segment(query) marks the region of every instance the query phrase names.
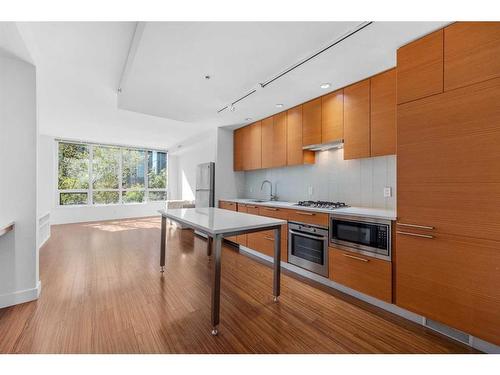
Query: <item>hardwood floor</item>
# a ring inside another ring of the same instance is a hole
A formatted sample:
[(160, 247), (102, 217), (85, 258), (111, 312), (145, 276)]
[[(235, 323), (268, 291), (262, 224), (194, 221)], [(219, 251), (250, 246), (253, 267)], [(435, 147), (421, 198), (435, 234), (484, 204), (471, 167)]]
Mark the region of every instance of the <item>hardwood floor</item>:
[(323, 287), (317, 288), (288, 274), (282, 275), (282, 293), (279, 305), (272, 302), (272, 271), (269, 266), (240, 254), (230, 247), (224, 247), (222, 257), (221, 320), (219, 337), (212, 337), (210, 333), (210, 264), (206, 255), (206, 242), (187, 231), (168, 226), (167, 270), (162, 278), (159, 272), (159, 217), (127, 220), (53, 226), (51, 238), (40, 251), (40, 271), (43, 291), (39, 300), (0, 310), (0, 353), (466, 353), (474, 350), (410, 322), (350, 297)]

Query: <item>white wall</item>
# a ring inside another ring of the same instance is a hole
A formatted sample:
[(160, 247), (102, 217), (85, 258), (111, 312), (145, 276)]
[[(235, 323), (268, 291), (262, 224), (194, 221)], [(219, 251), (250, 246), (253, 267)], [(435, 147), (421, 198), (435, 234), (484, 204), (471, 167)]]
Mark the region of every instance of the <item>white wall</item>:
[(6, 306), (24, 302), (37, 298), (39, 292), (38, 259), (36, 219), (37, 212), (36, 193), (36, 163), (37, 141), (36, 100), (36, 72), (34, 66), (18, 59), (0, 57), (0, 225), (15, 220), (15, 230), (0, 238), (0, 308)]
[(216, 202), (221, 198), (235, 197), (244, 194), (245, 188), (245, 177), (244, 172), (233, 172), (233, 130), (218, 128), (217, 131), (217, 138), (215, 182), (215, 196)]
[[(262, 192), (260, 188), (263, 180), (267, 179), (273, 182), (273, 189), (277, 186), (277, 193), (280, 200), (296, 201), (301, 200), (319, 200), (342, 201), (352, 206), (357, 206), (392, 209), (396, 208), (396, 156), (388, 156), (351, 160), (343, 160), (343, 149), (335, 149), (316, 153), (316, 164), (245, 172), (245, 189), (241, 197), (262, 198), (269, 198), (269, 187), (265, 186)], [(392, 188), (392, 197), (384, 199), (383, 190), (387, 186)], [(309, 194), (309, 187), (312, 187), (312, 194)]]
[(93, 206), (58, 206), (56, 192), (57, 166), (57, 143), (52, 136), (40, 135), (39, 140), (39, 149), (38, 204), (40, 215), (50, 212), (50, 224), (59, 224), (91, 221), (108, 220), (126, 218), (151, 216), (158, 215), (157, 211), (165, 206), (163, 202), (152, 202), (132, 204)]

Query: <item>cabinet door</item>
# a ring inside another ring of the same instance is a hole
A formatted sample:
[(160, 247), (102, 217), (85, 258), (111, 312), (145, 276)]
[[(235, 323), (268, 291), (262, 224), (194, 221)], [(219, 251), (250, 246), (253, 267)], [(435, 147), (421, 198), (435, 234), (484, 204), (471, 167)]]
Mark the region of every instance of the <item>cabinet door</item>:
[(392, 69), (383, 73), (377, 75), (371, 78), (370, 89), (371, 90), (370, 97), (371, 104), (370, 107), (370, 134), (371, 156), (391, 155), (396, 154), (396, 110), (397, 106), (396, 99), (396, 69)]
[(283, 112), (273, 116), (273, 144), (271, 148), (273, 151), (272, 167), (279, 167), (286, 166), (287, 162), (287, 112)]
[[(247, 234), (242, 234), (244, 235), (240, 235), (236, 236), (236, 242), (241, 245), (246, 246), (247, 246)], [(238, 212), (247, 213), (247, 209), (246, 205), (237, 203), (237, 210)]]
[(303, 117), (302, 132), (303, 136), (302, 141), (303, 142), (302, 146), (317, 144), (321, 144), (321, 97), (303, 104)]
[(287, 111), (287, 140), (286, 144), (287, 150), (287, 165), (310, 164), (314, 163), (315, 157), (314, 152), (301, 149), (303, 148), (302, 136), (302, 105), (292, 108)]
[(244, 140), (244, 128), (240, 128), (235, 130), (233, 136), (233, 148), (234, 146), (233, 155), (234, 156), (233, 163), (234, 163), (233, 168), (236, 171), (240, 171), (244, 170), (243, 155), (244, 157), (244, 144), (243, 146)]
[(262, 161), (261, 168), (271, 168), (275, 165), (273, 164), (274, 142), (274, 121), (272, 116), (263, 120), (261, 124), (262, 149)]
[(344, 159), (352, 159), (370, 157), (370, 79), (356, 83), (344, 89)]
[[(262, 253), (271, 257), (274, 257), (274, 243), (275, 239), (273, 230), (265, 231), (253, 233), (247, 235), (247, 247)], [(283, 225), (281, 228), (281, 261), (287, 262), (287, 225)]]
[(251, 130), (251, 124), (240, 129), (241, 130), (242, 144), (242, 160), (243, 170), (248, 170), (252, 169), (251, 166), (251, 162), (252, 162), (250, 153), (251, 149), (251, 142), (250, 138)]
[(430, 226), (435, 227), (439, 232), (495, 240), (500, 240), (500, 123), (500, 77), (473, 85), (398, 106), (397, 193), (398, 220), (403, 223)]
[(450, 90), (472, 84), (494, 78), (500, 76), (500, 22), (457, 22), (445, 28), (444, 33), (445, 42), (444, 47), (444, 90)]
[(261, 151), (262, 153), (261, 125), (261, 121), (259, 121), (249, 126), (249, 132), (248, 136), (249, 148), (248, 155), (249, 161), (248, 166), (249, 164), (249, 169), (253, 170), (262, 168), (262, 156)]
[(321, 125), (322, 123), (321, 132), (321, 137), (322, 143), (325, 143), (337, 140), (342, 139), (344, 135), (344, 111), (343, 90), (338, 90), (322, 97), (322, 108)]
[(466, 237), (436, 233), (432, 239), (400, 234), (396, 234), (396, 280), (395, 299), (397, 305), (437, 321), (451, 326), (498, 345), (500, 344), (500, 277), (500, 242), (483, 240)]
[(399, 104), (443, 92), (443, 30), (441, 29), (398, 49), (397, 54), (397, 98)]
[[(237, 203), (233, 202), (225, 201), (219, 201), (219, 208), (233, 211), (237, 211)], [(232, 242), (237, 242), (237, 236), (229, 236), (231, 237), (226, 237), (225, 239)]]

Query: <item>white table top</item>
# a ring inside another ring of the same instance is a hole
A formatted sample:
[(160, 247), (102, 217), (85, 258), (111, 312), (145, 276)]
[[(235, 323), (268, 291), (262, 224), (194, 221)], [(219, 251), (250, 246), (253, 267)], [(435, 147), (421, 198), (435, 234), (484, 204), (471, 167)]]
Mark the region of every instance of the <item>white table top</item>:
[(262, 228), (262, 229), (287, 224), (285, 220), (271, 218), (216, 208), (189, 208), (185, 209), (175, 209), (159, 210), (162, 216), (181, 223), (193, 228), (212, 235), (230, 233), (238, 231), (252, 230)]

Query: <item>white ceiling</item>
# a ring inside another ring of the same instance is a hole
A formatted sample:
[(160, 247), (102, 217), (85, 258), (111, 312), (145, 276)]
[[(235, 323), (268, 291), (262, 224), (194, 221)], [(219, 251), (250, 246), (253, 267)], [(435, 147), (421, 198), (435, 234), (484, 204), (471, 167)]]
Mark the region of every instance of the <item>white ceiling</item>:
[[(28, 50), (22, 52), (32, 59), (37, 68), (37, 91), (39, 128), (41, 133), (66, 138), (166, 148), (185, 141), (218, 126), (241, 126), (247, 118), (260, 119), (280, 111), (274, 104), (283, 103), (285, 109), (325, 93), (319, 86), (323, 81), (332, 83), (330, 91), (394, 66), (397, 47), (442, 26), (444, 22), (376, 22), (239, 103), (234, 112), (227, 110), (218, 115), (216, 111), (242, 96), (257, 85), (330, 43), (361, 22), (249, 22), (245, 23), (153, 22), (138, 25), (143, 34), (136, 35), (137, 48), (131, 48), (137, 22), (40, 22), (15, 24)], [(121, 94), (117, 94), (121, 75), (128, 61)], [(206, 74), (211, 76), (210, 80), (203, 79)]]
[[(285, 109), (325, 93), (319, 86), (324, 82), (332, 83), (331, 91), (395, 66), (397, 48), (404, 44), (444, 25), (444, 22), (376, 22), (239, 103), (234, 112), (227, 111), (217, 114), (218, 110), (242, 96), (253, 88), (304, 58), (308, 57), (354, 28), (362, 22), (312, 22), (176, 23), (145, 23), (136, 52), (129, 57), (130, 67), (119, 98), (119, 107), (131, 110), (179, 120), (191, 121), (211, 126), (231, 126), (245, 124), (245, 118), (259, 119), (280, 111), (274, 104), (283, 103)], [(206, 74), (211, 76), (210, 80), (203, 79)]]

